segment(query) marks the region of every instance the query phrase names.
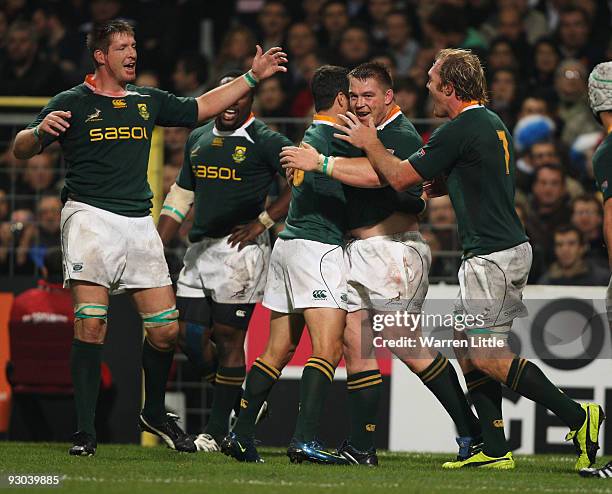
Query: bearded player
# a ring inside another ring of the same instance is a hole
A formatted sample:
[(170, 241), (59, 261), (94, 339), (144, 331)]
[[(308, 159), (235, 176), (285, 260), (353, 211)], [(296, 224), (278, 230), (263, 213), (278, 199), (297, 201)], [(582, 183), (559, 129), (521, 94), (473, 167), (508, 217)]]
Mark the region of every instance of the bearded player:
[[(177, 282), (177, 304), (182, 345), (190, 360), (200, 369), (207, 366), (201, 349), (209, 346), (207, 339), (213, 334), (219, 366), (214, 375), (214, 397), (210, 416), (205, 431), (194, 440), (199, 451), (219, 451), (219, 444), (228, 432), (228, 417), (239, 395), (246, 374), (244, 344), (247, 329), (256, 304), (262, 300), (271, 249), (268, 229), (287, 214), (291, 192), (288, 188), (265, 210), (264, 205), (270, 187), (279, 172), (284, 173), (279, 160), (280, 149), (292, 142), (256, 119), (252, 113), (253, 95), (252, 90), (209, 123), (194, 130), (186, 143), (183, 167), (177, 181), (171, 188), (162, 208), (158, 231), (165, 245), (173, 238), (194, 202), (194, 222), (189, 235), (190, 245), (184, 257), (184, 266)], [(220, 78), (219, 85), (228, 84), (243, 74), (232, 72)]]
[[(429, 74), (428, 89), (433, 100), (435, 116), (451, 118), (435, 131), (428, 144), (404, 161), (390, 154), (378, 139), (372, 121), (365, 125), (354, 115), (349, 113), (338, 137), (364, 150), (374, 170), (397, 191), (443, 175), (447, 176), (448, 191), (457, 216), (459, 232), (463, 247), (463, 261), (458, 274), (460, 289), (456, 312), (485, 322), (482, 327), (470, 328), (456, 337), (470, 337), (478, 341), (460, 361), (470, 396), (480, 419), (485, 448), (465, 460), (445, 463), (444, 468), (476, 467), (514, 469), (515, 463), (504, 436), (501, 402), (501, 382), (519, 394), (549, 409), (570, 428), (565, 440), (573, 440), (578, 457), (574, 468), (590, 467), (594, 462), (598, 447), (598, 436), (604, 417), (603, 410), (596, 403), (581, 404), (571, 399), (553, 385), (536, 365), (514, 354), (506, 344), (513, 318), (526, 315), (521, 293), (526, 284), (532, 257), (531, 247), (514, 208), (514, 161), (512, 137), (500, 118), (484, 106), (487, 100), (485, 74), (478, 58), (468, 50), (446, 49), (439, 52)], [(495, 352), (484, 346), (495, 341)], [(352, 171), (366, 175), (361, 169)]]
[(94, 418), (100, 379), (100, 363), (105, 336), (109, 294), (128, 290), (141, 317), (146, 334), (142, 357), (145, 382), (145, 402), (140, 417), (141, 428), (159, 436), (173, 449), (192, 452), (196, 450), (193, 442), (166, 413), (164, 404), (165, 388), (178, 332), (178, 315), (162, 244), (150, 214), (152, 194), (147, 182), (147, 169), (153, 126), (192, 126), (217, 114), (248, 93), (258, 80), (286, 70), (281, 64), (287, 60), (280, 48), (273, 48), (264, 54), (258, 46), (251, 71), (228, 84), (195, 98), (180, 98), (159, 89), (135, 87), (137, 54), (133, 28), (125, 21), (113, 20), (95, 27), (88, 37), (87, 45), (95, 66), (95, 73), (87, 76), (84, 83), (55, 96), (28, 127), (15, 137), (14, 155), (22, 159), (29, 158), (57, 139), (61, 144), (67, 167), (66, 181), (62, 193), (62, 244), (66, 284), (70, 286), (75, 310), (75, 330), (71, 358), (78, 428), (70, 455), (87, 456), (95, 455), (96, 441)]
[[(366, 158), (336, 158), (327, 167), (327, 176), (352, 185), (351, 176), (341, 172), (347, 166), (370, 170), (369, 182), (362, 184), (371, 188), (344, 187), (347, 203), (349, 233), (353, 239), (347, 246), (345, 257), (348, 268), (348, 312), (344, 340), (344, 354), (347, 366), (347, 383), (350, 423), (350, 436), (337, 451), (353, 464), (374, 465), (378, 463), (374, 443), (382, 380), (375, 356), (370, 319), (375, 313), (402, 311), (419, 314), (428, 289), (428, 273), (431, 261), (430, 250), (418, 230), (418, 214), (426, 207), (421, 197), (422, 189), (419, 184), (399, 194), (381, 181), (372, 171)], [(391, 78), (385, 67), (375, 63), (364, 63), (349, 73), (351, 108), (362, 122), (374, 121), (378, 137), (387, 149), (400, 159), (406, 159), (423, 145), (414, 127), (395, 104)], [(465, 398), (454, 368), (443, 355), (428, 348), (417, 347), (413, 349), (392, 348), (393, 352), (414, 372), (443, 405), (455, 423), (458, 432), (459, 458), (466, 459), (479, 444), (480, 427)], [(291, 148), (283, 151), (284, 166), (317, 170), (320, 155), (308, 149)], [(395, 339), (411, 333), (417, 343), (420, 328), (390, 328), (382, 333), (384, 339)]]

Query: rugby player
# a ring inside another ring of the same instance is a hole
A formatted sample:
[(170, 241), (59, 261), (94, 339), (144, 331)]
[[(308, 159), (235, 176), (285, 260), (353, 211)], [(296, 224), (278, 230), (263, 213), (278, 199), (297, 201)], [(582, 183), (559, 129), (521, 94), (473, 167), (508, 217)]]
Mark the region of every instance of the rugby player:
[[(345, 134), (336, 134), (339, 138), (365, 150), (373, 169), (397, 191), (446, 174), (449, 194), (456, 212), (463, 249), (463, 260), (458, 274), (460, 289), (456, 312), (483, 321), (485, 325), (467, 330), (457, 337), (487, 338), (503, 345), (493, 352), (483, 344), (473, 345), (466, 358), (459, 358), (471, 398), (480, 419), (484, 442), (483, 450), (462, 461), (444, 463), (445, 468), (477, 467), (507, 469), (514, 468), (515, 463), (504, 436), (501, 402), (501, 382), (519, 394), (549, 409), (570, 428), (565, 440), (573, 439), (577, 453), (576, 470), (593, 465), (598, 447), (598, 433), (605, 417), (602, 408), (594, 403), (581, 404), (571, 399), (553, 385), (536, 365), (514, 354), (506, 344), (513, 318), (526, 315), (521, 293), (527, 281), (532, 258), (531, 247), (514, 208), (514, 179), (515, 167), (511, 135), (499, 117), (484, 106), (487, 100), (484, 71), (477, 56), (467, 50), (446, 49), (440, 51), (430, 72), (427, 85), (434, 104), (434, 115), (451, 119), (435, 131), (428, 144), (405, 160), (392, 156), (378, 139), (372, 120), (366, 126), (352, 113), (344, 117), (345, 125), (336, 127)], [(354, 168), (357, 174), (369, 174)]]
[[(597, 65), (590, 74), (588, 83), (589, 99), (591, 109), (595, 117), (603, 126), (606, 136), (596, 150), (592, 158), (592, 165), (597, 184), (603, 196), (604, 206), (604, 235), (608, 251), (609, 262), (612, 269), (612, 201), (608, 201), (612, 196), (612, 188), (610, 184), (612, 180), (612, 62), (606, 62)], [(612, 478), (612, 461), (598, 469), (592, 468), (585, 468), (580, 471), (581, 475), (587, 477)], [(609, 324), (612, 329), (612, 277), (606, 293), (606, 307)]]
[(109, 295), (128, 289), (142, 318), (146, 335), (142, 355), (145, 380), (145, 403), (139, 420), (142, 429), (158, 435), (173, 449), (192, 452), (196, 450), (194, 443), (177, 425), (174, 417), (167, 415), (164, 404), (165, 388), (178, 332), (178, 314), (161, 242), (150, 214), (152, 193), (147, 182), (147, 165), (154, 126), (192, 126), (217, 114), (248, 93), (258, 80), (285, 70), (286, 55), (278, 47), (264, 53), (258, 46), (251, 70), (241, 77), (196, 98), (180, 98), (159, 89), (135, 87), (137, 54), (133, 28), (123, 20), (113, 20), (95, 27), (88, 37), (88, 45), (95, 67), (95, 74), (88, 75), (83, 83), (55, 96), (28, 127), (15, 137), (14, 156), (23, 159), (31, 157), (57, 139), (61, 144), (67, 166), (66, 182), (62, 192), (62, 244), (66, 284), (70, 285), (75, 311), (75, 330), (71, 358), (78, 425), (70, 455), (92, 456), (97, 448), (94, 420), (100, 377), (100, 362), (105, 335)]
[[(345, 257), (348, 268), (348, 312), (344, 340), (344, 352), (347, 368), (347, 388), (349, 395), (350, 437), (337, 451), (353, 464), (374, 465), (378, 463), (374, 443), (382, 380), (375, 356), (370, 318), (376, 312), (400, 311), (420, 314), (428, 288), (428, 273), (431, 262), (431, 251), (418, 231), (418, 214), (424, 210), (425, 204), (421, 198), (422, 188), (419, 184), (399, 194), (386, 184), (381, 184), (376, 174), (371, 173), (368, 188), (345, 187), (350, 235), (354, 239), (347, 246)], [(403, 115), (394, 100), (391, 77), (386, 68), (377, 63), (364, 63), (349, 73), (351, 109), (363, 123), (373, 119), (379, 140), (399, 159), (406, 159), (422, 146), (422, 141), (411, 122)], [(467, 458), (479, 443), (480, 427), (464, 396), (454, 367), (439, 353), (418, 345), (413, 349), (391, 349), (422, 381), (434, 394), (451, 416), (459, 432), (460, 458)], [(311, 169), (315, 169), (319, 155), (311, 150), (292, 147), (282, 152), (284, 166), (300, 168), (310, 157)], [(382, 335), (386, 339), (395, 339), (409, 333), (419, 343), (420, 328), (386, 328)], [(368, 165), (367, 158), (337, 158), (332, 162), (354, 166)], [(352, 183), (335, 174), (335, 167), (326, 173), (342, 182)]]
[[(248, 375), (237, 423), (232, 432), (222, 442), (222, 452), (240, 461), (262, 462), (253, 441), (256, 415), (274, 384), (278, 381), (282, 370), (292, 357), (306, 322), (312, 343), (312, 355), (304, 366), (300, 388), (300, 403), (296, 428), (287, 453), (292, 462), (307, 461), (324, 464), (348, 464), (343, 457), (325, 450), (316, 438), (320, 416), (339, 361), (342, 355), (342, 336), (345, 324), (346, 308), (346, 278), (343, 259), (343, 238), (346, 227), (345, 199), (341, 184), (323, 175), (307, 172), (301, 184), (292, 186), (292, 195), (285, 228), (279, 235), (272, 252), (264, 296), (263, 305), (271, 309), (270, 335), (265, 350), (256, 360)], [(312, 90), (316, 113), (302, 140), (322, 152), (332, 155), (335, 151), (331, 145), (334, 141), (345, 144), (332, 138), (335, 116), (348, 110), (348, 91), (347, 70), (341, 67), (323, 66), (316, 70), (312, 80)]]
[[(186, 143), (183, 167), (177, 181), (171, 188), (162, 208), (158, 231), (165, 245), (174, 237), (191, 206), (195, 202), (194, 222), (189, 235), (190, 245), (184, 257), (184, 266), (177, 282), (177, 307), (179, 311), (180, 340), (187, 356), (201, 369), (206, 363), (201, 350), (209, 344), (201, 339), (214, 337), (219, 365), (214, 377), (215, 387), (211, 414), (205, 430), (195, 441), (199, 451), (219, 451), (219, 444), (228, 432), (228, 418), (239, 395), (246, 374), (244, 344), (247, 329), (256, 304), (262, 300), (271, 249), (268, 229), (287, 214), (291, 192), (288, 187), (265, 211), (264, 203), (271, 184), (279, 172), (284, 173), (279, 160), (280, 149), (292, 142), (256, 119), (252, 113), (253, 95), (252, 90), (218, 115), (215, 120), (194, 130)], [(243, 75), (235, 70), (220, 78), (219, 85), (227, 84)]]

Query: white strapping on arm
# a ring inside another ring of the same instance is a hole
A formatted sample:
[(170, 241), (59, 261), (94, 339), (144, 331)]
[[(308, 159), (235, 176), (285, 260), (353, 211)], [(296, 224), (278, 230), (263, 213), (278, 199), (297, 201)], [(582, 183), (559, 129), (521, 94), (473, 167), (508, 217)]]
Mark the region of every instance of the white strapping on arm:
[(171, 217), (179, 223), (182, 223), (190, 209), (194, 201), (194, 191), (189, 190), (182, 188), (175, 183), (171, 187), (162, 207), (160, 215), (166, 215)]

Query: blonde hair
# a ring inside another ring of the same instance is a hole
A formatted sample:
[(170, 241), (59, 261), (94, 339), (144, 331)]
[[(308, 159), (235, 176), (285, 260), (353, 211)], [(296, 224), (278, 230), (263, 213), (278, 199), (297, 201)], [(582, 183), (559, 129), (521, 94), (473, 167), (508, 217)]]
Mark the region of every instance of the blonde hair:
[(478, 56), (471, 52), (470, 50), (449, 48), (441, 50), (436, 57), (436, 62), (440, 62), (439, 74), (440, 72), (441, 85), (452, 85), (458, 98), (463, 101), (471, 101), (475, 100), (482, 104), (488, 103), (487, 86), (484, 71)]

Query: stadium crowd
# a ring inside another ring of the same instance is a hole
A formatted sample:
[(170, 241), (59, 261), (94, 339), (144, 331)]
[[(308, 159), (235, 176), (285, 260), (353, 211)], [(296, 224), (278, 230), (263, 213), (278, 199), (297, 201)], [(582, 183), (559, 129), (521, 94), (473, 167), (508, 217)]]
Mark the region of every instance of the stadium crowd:
[[(289, 54), (289, 72), (264, 81), (258, 86), (254, 112), (297, 143), (314, 111), (309, 83), (315, 69), (326, 62), (352, 67), (371, 59), (385, 64), (393, 74), (396, 99), (404, 114), (414, 121), (425, 141), (439, 123), (430, 119), (432, 105), (427, 96), (427, 73), (438, 50), (447, 47), (470, 48), (483, 59), (489, 84), (490, 108), (499, 114), (513, 134), (517, 157), (516, 206), (535, 251), (529, 283), (581, 285), (607, 285), (609, 271), (602, 233), (602, 204), (595, 187), (590, 157), (605, 134), (589, 110), (586, 81), (595, 64), (612, 58), (610, 3), (605, 0), (294, 0), (233, 0), (210, 9), (208, 3), (195, 0), (152, 1), (90, 0), (52, 1), (0, 0), (0, 96), (50, 96), (81, 82), (92, 66), (83, 40), (93, 25), (121, 16), (136, 25), (138, 48), (138, 85), (161, 87), (183, 96), (199, 95), (229, 69), (249, 69), (256, 42), (265, 49), (283, 45)], [(11, 136), (3, 133), (2, 170), (0, 177), (0, 272), (30, 274), (43, 263), (45, 249), (59, 245), (62, 169), (59, 147), (51, 146), (43, 153), (22, 162), (9, 153)], [(456, 279), (460, 250), (453, 209), (447, 196), (429, 200), (424, 231), (434, 256), (431, 281)], [(168, 191), (181, 167), (188, 129), (170, 128), (165, 131), (164, 193)], [(185, 223), (172, 247), (179, 252), (170, 256), (171, 271), (179, 272), (189, 222)]]

